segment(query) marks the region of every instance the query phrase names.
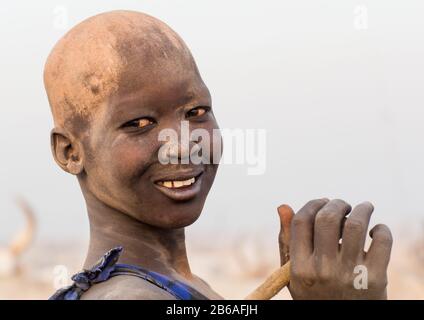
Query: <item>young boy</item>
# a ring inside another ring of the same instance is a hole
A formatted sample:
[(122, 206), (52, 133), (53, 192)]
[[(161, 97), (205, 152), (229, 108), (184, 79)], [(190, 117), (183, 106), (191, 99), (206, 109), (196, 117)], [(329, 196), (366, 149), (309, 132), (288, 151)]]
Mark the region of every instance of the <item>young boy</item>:
[[(160, 138), (161, 130), (172, 130), (179, 135), (182, 124), (188, 121), (190, 133), (199, 128), (213, 136), (213, 130), (219, 128), (213, 113), (210, 94), (200, 75), (189, 49), (178, 35), (161, 21), (142, 13), (127, 11), (113, 11), (94, 16), (75, 26), (54, 47), (45, 66), (44, 81), (55, 124), (51, 134), (52, 151), (56, 161), (61, 168), (77, 177), (86, 202), (90, 225), (90, 243), (83, 271), (73, 277), (74, 284), (57, 292), (52, 299), (222, 299), (209, 285), (191, 272), (185, 246), (184, 228), (196, 221), (200, 214), (219, 165), (211, 159), (197, 163), (190, 160), (193, 150), (209, 149), (211, 158), (221, 146), (219, 139), (184, 141), (183, 137), (173, 144)], [(368, 253), (363, 251), (369, 220), (373, 209), (370, 203), (365, 202), (351, 210), (350, 205), (341, 200), (318, 199), (308, 202), (292, 219), (283, 219), (280, 240), (281, 263), (287, 262), (290, 249), (291, 272), (290, 291), (294, 299), (340, 298), (386, 299), (386, 274), (392, 242), (390, 232), (386, 226), (378, 225), (370, 232), (373, 241)], [(367, 290), (360, 290), (353, 285), (355, 275), (354, 270), (359, 264), (366, 267), (369, 281)]]

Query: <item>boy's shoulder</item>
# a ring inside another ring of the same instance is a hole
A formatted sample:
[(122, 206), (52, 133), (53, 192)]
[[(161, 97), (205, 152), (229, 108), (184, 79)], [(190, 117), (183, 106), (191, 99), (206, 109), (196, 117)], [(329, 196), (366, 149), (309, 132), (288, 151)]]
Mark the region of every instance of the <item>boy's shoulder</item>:
[(106, 281), (94, 285), (81, 296), (81, 300), (175, 300), (174, 296), (153, 284), (137, 277), (124, 275), (120, 275), (111, 278)]

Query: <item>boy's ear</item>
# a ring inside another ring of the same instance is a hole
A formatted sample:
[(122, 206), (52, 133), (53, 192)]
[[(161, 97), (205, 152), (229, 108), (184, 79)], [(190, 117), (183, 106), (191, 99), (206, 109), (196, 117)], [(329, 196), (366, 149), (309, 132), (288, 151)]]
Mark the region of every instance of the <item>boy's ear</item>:
[(62, 129), (58, 128), (54, 128), (51, 132), (51, 147), (54, 158), (58, 165), (64, 170), (74, 175), (78, 175), (82, 172), (84, 168), (83, 163), (83, 151), (81, 145), (75, 139)]

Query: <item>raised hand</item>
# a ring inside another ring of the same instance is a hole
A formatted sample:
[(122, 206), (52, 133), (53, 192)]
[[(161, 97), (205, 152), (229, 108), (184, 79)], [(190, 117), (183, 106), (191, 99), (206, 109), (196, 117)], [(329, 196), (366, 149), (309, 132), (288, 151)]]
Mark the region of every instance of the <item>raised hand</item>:
[(387, 269), (390, 258), (392, 243), (391, 231), (384, 225), (377, 225), (370, 232), (372, 243), (368, 251), (364, 252), (364, 247), (370, 218), (374, 208), (371, 203), (365, 202), (356, 206), (353, 210), (349, 204), (342, 200), (317, 199), (309, 202), (293, 216), (291, 208), (285, 205), (279, 207), (281, 230), (279, 238), (281, 263), (285, 264), (290, 256), (291, 265), (289, 290), (294, 299), (387, 299)]

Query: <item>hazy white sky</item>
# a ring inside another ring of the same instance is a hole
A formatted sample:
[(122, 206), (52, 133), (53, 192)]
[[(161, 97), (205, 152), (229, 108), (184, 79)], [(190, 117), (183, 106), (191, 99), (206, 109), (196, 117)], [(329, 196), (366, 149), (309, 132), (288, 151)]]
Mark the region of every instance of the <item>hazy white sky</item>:
[(338, 1), (252, 1), (141, 0), (135, 1), (10, 1), (0, 7), (0, 37), (1, 41), (0, 78), (3, 123), (0, 127), (1, 158), (0, 175), (0, 241), (8, 238), (22, 221), (13, 199), (19, 193), (29, 199), (40, 217), (39, 237), (77, 239), (87, 237), (88, 228), (83, 200), (75, 179), (59, 170), (51, 157), (49, 139), (52, 122), (42, 82), (43, 65), (52, 46), (73, 25), (94, 14), (115, 9), (130, 9), (146, 12), (166, 22), (180, 34), (191, 49), (204, 79), (212, 94), (215, 113), (221, 128), (267, 129), (266, 174), (258, 176), (247, 176), (247, 166), (225, 165), (221, 167), (201, 218), (191, 229), (194, 233), (208, 231), (219, 235), (252, 232), (274, 237), (278, 229), (276, 206), (285, 202), (298, 208), (309, 199), (325, 196), (342, 198), (354, 204), (364, 200), (371, 200), (376, 206), (373, 223), (386, 222), (401, 235), (403, 230), (417, 230), (424, 218), (421, 202), (424, 186), (423, 161), (424, 43), (424, 3), (420, 1)]

